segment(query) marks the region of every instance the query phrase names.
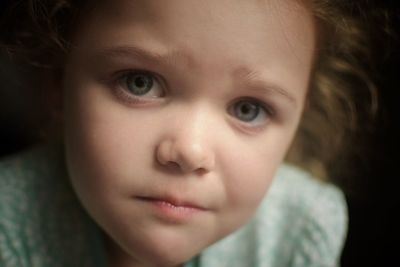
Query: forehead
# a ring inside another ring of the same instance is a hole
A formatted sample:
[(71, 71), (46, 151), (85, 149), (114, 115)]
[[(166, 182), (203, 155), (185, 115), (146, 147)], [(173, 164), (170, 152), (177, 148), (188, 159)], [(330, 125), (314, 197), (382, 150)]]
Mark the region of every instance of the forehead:
[(182, 39), (195, 36), (199, 40), (203, 37), (224, 33), (225, 38), (229, 33), (239, 44), (242, 37), (251, 35), (270, 42), (280, 39), (275, 36), (278, 32), (286, 39), (287, 43), (293, 42), (297, 44), (308, 44), (309, 39), (313, 33), (313, 21), (305, 5), (299, 0), (170, 0), (166, 1), (154, 0), (106, 0), (98, 3), (83, 20), (88, 21), (94, 20), (98, 23), (103, 22), (101, 26), (116, 24), (140, 27), (147, 26), (146, 30), (150, 30), (161, 38), (166, 36), (167, 38), (178, 35)]
[(292, 71), (297, 73), (302, 70), (301, 76), (308, 78), (308, 73), (311, 66), (314, 50), (315, 37), (314, 22), (308, 9), (298, 0), (170, 0), (166, 1), (154, 0), (105, 0), (98, 4), (87, 14), (82, 18), (83, 24), (78, 31), (74, 41), (76, 45), (86, 51), (93, 51), (110, 47), (124, 47), (133, 45), (160, 54), (166, 54), (167, 50), (182, 56), (190, 67), (202, 63), (204, 68), (213, 67), (213, 71), (224, 70), (229, 66), (241, 68), (270, 70), (281, 71), (280, 75), (290, 76)]
[[(292, 45), (303, 46), (309, 45), (310, 38), (313, 39), (314, 27), (310, 13), (300, 0), (170, 0), (166, 1), (154, 0), (100, 0), (91, 11), (84, 15), (83, 22), (90, 22), (99, 24), (92, 28), (92, 32), (98, 26), (99, 32), (111, 28), (114, 32), (123, 26), (133, 29), (145, 31), (158, 35), (158, 39), (176, 37), (181, 40), (192, 37), (198, 40), (206, 39), (210, 36), (223, 34), (226, 41), (233, 41), (237, 44), (250, 41), (244, 37), (252, 37), (254, 41), (258, 38), (261, 44), (269, 42), (281, 47), (283, 38), (286, 43), (285, 48)], [(214, 47), (220, 43), (221, 38), (214, 36)]]

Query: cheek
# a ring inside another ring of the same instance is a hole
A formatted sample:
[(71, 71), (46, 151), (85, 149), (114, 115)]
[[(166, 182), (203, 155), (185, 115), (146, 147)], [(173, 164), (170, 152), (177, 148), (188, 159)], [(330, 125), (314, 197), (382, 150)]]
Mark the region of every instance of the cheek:
[(66, 96), (65, 109), (65, 141), (68, 163), (72, 178), (81, 186), (93, 191), (100, 191), (105, 187), (117, 189), (118, 192), (123, 189), (130, 179), (133, 172), (132, 168), (139, 160), (141, 165), (150, 164), (151, 154), (143, 148), (146, 146), (145, 129), (139, 127), (132, 118), (131, 114), (121, 111), (121, 108), (117, 108), (114, 103), (101, 95), (98, 88), (85, 87), (87, 88), (81, 88), (79, 95), (71, 93)]
[(272, 180), (273, 173), (275, 169), (275, 164), (268, 162), (266, 158), (261, 159), (256, 157), (247, 157), (247, 159), (232, 159), (231, 162), (232, 166), (230, 172), (226, 177), (225, 181), (228, 198), (233, 207), (246, 208), (254, 208), (261, 200)]
[[(226, 153), (230, 157), (226, 157), (224, 162), (227, 172), (224, 176), (225, 187), (231, 211), (240, 211), (236, 214), (242, 219), (246, 219), (251, 216), (264, 197), (272, 182), (276, 171), (283, 159), (285, 155), (292, 138), (292, 134), (287, 130), (280, 129), (276, 131), (272, 129), (263, 139), (253, 143), (246, 143), (241, 146), (236, 146), (237, 151), (231, 151)], [(238, 141), (235, 143), (239, 144), (242, 143)]]

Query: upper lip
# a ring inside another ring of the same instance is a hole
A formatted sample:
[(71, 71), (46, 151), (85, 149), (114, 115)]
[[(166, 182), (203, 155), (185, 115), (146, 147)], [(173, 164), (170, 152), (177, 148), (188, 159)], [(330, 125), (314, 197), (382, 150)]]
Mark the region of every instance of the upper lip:
[(137, 196), (136, 198), (148, 201), (160, 201), (168, 203), (178, 207), (183, 207), (200, 209), (205, 210), (208, 209), (202, 205), (201, 205), (196, 201), (187, 200), (183, 198), (179, 198), (174, 196), (168, 195), (164, 196), (154, 195), (155, 196), (152, 195), (148, 196)]

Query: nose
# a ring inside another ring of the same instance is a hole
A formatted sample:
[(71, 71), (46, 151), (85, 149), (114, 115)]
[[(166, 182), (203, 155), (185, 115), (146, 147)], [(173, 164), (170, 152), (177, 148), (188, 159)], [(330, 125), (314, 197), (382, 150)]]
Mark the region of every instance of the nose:
[(214, 168), (215, 162), (215, 158), (214, 154), (208, 145), (206, 140), (201, 140), (189, 134), (182, 134), (181, 136), (167, 137), (159, 142), (156, 153), (157, 161), (162, 165), (169, 168), (179, 169), (183, 173), (187, 173), (194, 172), (203, 174), (209, 172)]

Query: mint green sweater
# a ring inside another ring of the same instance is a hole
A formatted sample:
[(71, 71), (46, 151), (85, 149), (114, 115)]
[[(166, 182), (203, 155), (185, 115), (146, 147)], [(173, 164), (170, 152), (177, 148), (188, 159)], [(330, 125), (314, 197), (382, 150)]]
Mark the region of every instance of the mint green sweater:
[[(102, 233), (82, 208), (70, 186), (65, 168), (61, 150), (52, 146), (38, 148), (3, 160), (0, 164), (0, 267), (91, 267), (105, 267), (105, 258), (102, 241)], [(339, 266), (339, 260), (347, 229), (347, 210), (343, 195), (336, 187), (318, 181), (302, 170), (289, 165), (282, 165), (278, 171), (272, 186), (253, 218), (239, 230), (201, 252), (193, 259), (186, 263), (185, 267), (316, 267)]]

